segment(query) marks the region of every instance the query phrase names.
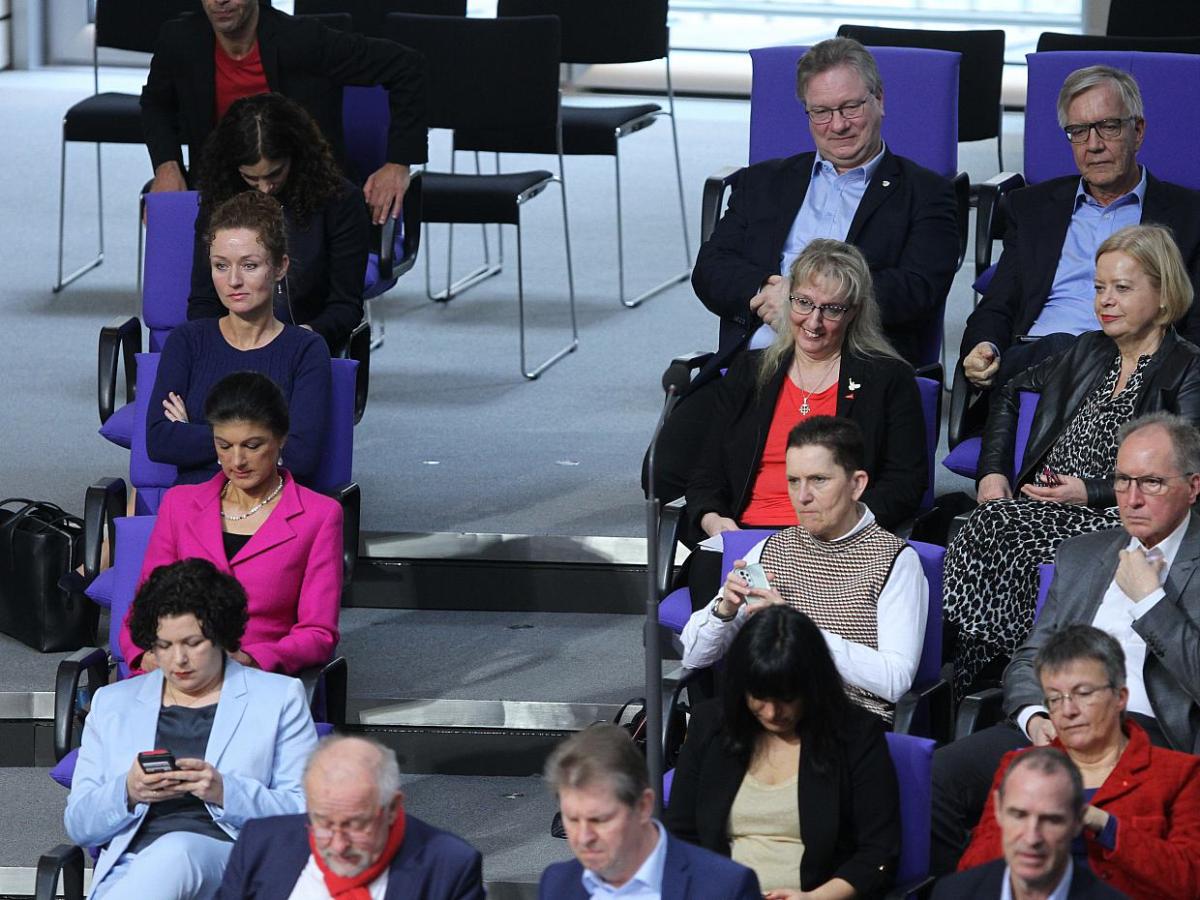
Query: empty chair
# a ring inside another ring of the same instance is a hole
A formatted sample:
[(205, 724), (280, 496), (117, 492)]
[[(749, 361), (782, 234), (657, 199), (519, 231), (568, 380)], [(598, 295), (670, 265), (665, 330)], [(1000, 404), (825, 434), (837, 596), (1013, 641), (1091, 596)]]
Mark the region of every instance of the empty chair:
[[(428, 70), (428, 117), (430, 126), (454, 131), (450, 173), (424, 174), (422, 221), (448, 223), (497, 223), (517, 226), (517, 295), (521, 374), (531, 380), (579, 346), (563, 167), (559, 103), (560, 22), (556, 17), (540, 16), (493, 20), (390, 14), (387, 21), (388, 33), (424, 54)], [(521, 219), (524, 205), (552, 184), (559, 184), (561, 195), (571, 340), (536, 366), (528, 365)], [(558, 175), (542, 170), (486, 175), (458, 174), (454, 162), (456, 151), (545, 153), (558, 156)], [(498, 267), (486, 266), (453, 283), (452, 266), (453, 230), (448, 241), (447, 288), (434, 299), (448, 301), (460, 292), (500, 272)]]
[[(605, 155), (614, 158), (615, 182), (618, 293), (622, 303), (630, 309), (690, 276), (691, 261), (670, 64), (667, 0), (498, 0), (498, 16), (558, 15), (562, 23), (562, 63), (585, 65), (605, 65), (664, 60), (668, 110), (656, 104), (612, 106), (564, 105), (562, 109), (563, 152), (568, 155)], [(684, 270), (631, 298), (626, 291), (624, 223), (622, 201), (620, 157), (620, 139), (649, 126), (660, 116), (670, 117), (683, 249)]]
[(385, 37), (385, 17), (392, 12), (429, 15), (467, 16), (467, 0), (295, 0), (294, 13), (298, 16), (327, 15), (344, 14), (349, 16), (352, 30), (369, 37)]
[(1200, 35), (1200, 7), (1193, 3), (1176, 0), (1110, 0), (1106, 35), (1137, 36)]
[(1200, 53), (1200, 36), (1168, 37), (1151, 37), (1110, 35), (1101, 35), (1043, 32), (1039, 37), (1036, 49), (1037, 53), (1060, 51), (1104, 51), (1108, 50), (1177, 53)]

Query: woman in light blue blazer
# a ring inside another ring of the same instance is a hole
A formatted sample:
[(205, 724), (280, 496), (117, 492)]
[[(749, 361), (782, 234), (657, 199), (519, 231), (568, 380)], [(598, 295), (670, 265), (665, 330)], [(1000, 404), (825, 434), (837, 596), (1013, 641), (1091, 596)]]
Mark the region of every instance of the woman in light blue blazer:
[[(91, 899), (126, 897), (202, 900), (215, 895), (231, 848), (245, 822), (258, 817), (300, 813), (305, 807), (301, 774), (318, 737), (299, 680), (243, 666), (228, 655), (237, 650), (246, 622), (246, 597), (239, 583), (204, 560), (190, 559), (156, 569), (135, 597), (130, 620), (133, 641), (157, 658), (158, 669), (150, 674), (104, 687), (96, 693), (85, 728), (65, 814), (65, 828), (75, 843), (102, 848), (94, 870)], [(171, 750), (175, 768), (147, 773), (138, 757), (141, 751)]]

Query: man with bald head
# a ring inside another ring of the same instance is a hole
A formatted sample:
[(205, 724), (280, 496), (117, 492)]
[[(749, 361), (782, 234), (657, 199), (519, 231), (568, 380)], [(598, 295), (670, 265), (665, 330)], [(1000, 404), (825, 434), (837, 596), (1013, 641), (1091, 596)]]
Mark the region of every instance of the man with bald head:
[(417, 896), (426, 900), (484, 900), (480, 854), (458, 837), (431, 826), (405, 812), (397, 760), (392, 750), (366, 738), (332, 736), (321, 743), (309, 761), (303, 778), (308, 814), (273, 817), (246, 822), (231, 855), (218, 897), (241, 900), (398, 900)]

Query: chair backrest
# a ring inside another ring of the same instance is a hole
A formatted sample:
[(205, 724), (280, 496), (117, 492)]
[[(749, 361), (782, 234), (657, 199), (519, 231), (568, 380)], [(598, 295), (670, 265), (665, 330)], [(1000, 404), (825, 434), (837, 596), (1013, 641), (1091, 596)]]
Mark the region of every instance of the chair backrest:
[(1195, 189), (1200, 187), (1200, 169), (1195, 164), (1194, 148), (1200, 144), (1200, 116), (1191, 112), (1195, 107), (1195, 85), (1200, 83), (1200, 55), (1174, 53), (1147, 53), (1111, 50), (1105, 51), (1036, 53), (1027, 55), (1028, 77), (1024, 140), (1025, 180), (1032, 185), (1059, 176), (1077, 174), (1069, 142), (1058, 125), (1056, 107), (1058, 93), (1067, 75), (1074, 70), (1090, 65), (1105, 64), (1129, 72), (1138, 82), (1143, 99), (1147, 124), (1145, 139), (1137, 157), (1157, 178)]
[(430, 15), (467, 16), (467, 0), (295, 0), (294, 13), (298, 16), (323, 16), (342, 14), (350, 16), (351, 27), (347, 29), (371, 37), (383, 37), (385, 16), (391, 12)]
[(387, 15), (386, 36), (421, 52), (426, 62), (427, 117), (430, 127), (455, 130), (455, 149), (506, 152), (555, 153), (559, 152), (559, 106), (560, 23), (556, 16), (537, 16), (502, 19), (480, 19), (394, 14)]
[[(919, 391), (925, 427), (927, 470), (928, 475), (926, 488), (918, 511), (923, 512), (933, 508), (936, 483), (935, 472), (935, 461), (941, 418), (942, 385), (935, 379), (917, 376), (916, 381)], [(927, 339), (931, 346), (923, 349), (923, 354), (937, 359), (941, 349), (942, 329), (931, 329)]]
[(929, 589), (926, 624), (921, 655), (914, 683), (923, 685), (938, 680), (942, 665), (942, 591), (945, 548), (932, 544), (909, 540), (909, 545), (917, 552)]
[(1182, 53), (1200, 53), (1200, 36), (1164, 37), (1118, 36), (1043, 32), (1039, 37), (1036, 49), (1038, 53), (1060, 51), (1128, 51)]
[[(959, 54), (946, 51), (895, 47), (871, 47), (883, 81), (886, 113), (881, 133), (891, 151), (952, 179), (957, 171)], [(751, 49), (752, 77), (749, 163), (754, 163), (773, 158), (785, 157), (815, 149), (802, 105), (796, 96), (796, 65), (808, 48), (802, 45)]]
[(357, 32), (353, 16), (347, 12), (313, 12), (301, 13), (297, 12), (295, 16), (313, 20), (324, 27), (332, 30), (346, 32)]
[(149, 541), (157, 517), (153, 515), (122, 516), (114, 520), (115, 536), (112, 544), (113, 560), (112, 565), (115, 577), (109, 627), (109, 642), (110, 652), (116, 664), (119, 678), (129, 677), (129, 668), (121, 649), (119, 638), (121, 627), (135, 594)]
[(347, 86), (343, 88), (342, 118), (347, 171), (347, 177), (359, 184), (363, 184), (369, 176), (380, 168), (387, 160), (388, 129), (390, 124), (390, 113), (387, 90), (381, 86)]
[(498, 0), (497, 17), (545, 15), (557, 15), (562, 23), (562, 62), (584, 64), (615, 64), (653, 60), (667, 57), (669, 50), (667, 18), (668, 0)]
[(1110, 0), (1106, 32), (1109, 35), (1152, 36), (1167, 34), (1176, 35), (1200, 35), (1200, 5), (1193, 2), (1181, 2), (1177, 0)]
[(936, 742), (929, 739), (888, 732), (885, 736), (899, 784), (900, 815), (901, 827), (900, 856), (895, 881), (899, 885), (920, 881), (928, 875), (930, 860), (932, 757)]
[(201, 0), (105, 0), (95, 0), (95, 43), (97, 47), (149, 53), (154, 50), (159, 30), (167, 21), (187, 13), (203, 14)]
[(191, 276), (195, 239), (195, 224), (198, 213), (198, 193), (193, 191), (182, 192), (150, 193), (145, 196), (146, 212), (146, 236), (143, 279), (142, 319), (149, 331), (149, 348), (151, 352), (159, 352), (171, 330), (187, 320), (187, 304), (191, 288)]
[(1028, 391), (1021, 391), (1018, 396), (1019, 404), (1017, 424), (1014, 445), (1014, 469), (1010, 481), (1014, 482), (1023, 465), (1030, 435), (1034, 414), (1040, 398), (1040, 394)]
[(1044, 563), (1039, 566), (1039, 580), (1038, 591), (1035, 609), (1035, 622), (1040, 615), (1044, 606), (1050, 586), (1053, 580), (1056, 568), (1054, 563)]
[(958, 141), (969, 141), (997, 138), (1000, 128), (1000, 100), (1004, 65), (1005, 35), (1004, 30), (931, 30), (845, 24), (838, 29), (838, 35), (852, 38), (867, 46), (923, 48), (961, 53), (958, 96)]
[[(313, 490), (326, 491), (346, 485), (352, 480), (355, 383), (358, 361), (336, 358), (331, 360), (331, 404), (325, 441), (317, 470), (309, 485)], [(137, 357), (137, 386), (130, 463), (130, 482), (137, 489), (136, 510), (138, 515), (156, 514), (163, 493), (176, 482), (177, 471), (175, 466), (150, 460), (146, 446), (146, 422), (149, 399), (153, 390), (159, 358), (158, 353), (139, 353)]]

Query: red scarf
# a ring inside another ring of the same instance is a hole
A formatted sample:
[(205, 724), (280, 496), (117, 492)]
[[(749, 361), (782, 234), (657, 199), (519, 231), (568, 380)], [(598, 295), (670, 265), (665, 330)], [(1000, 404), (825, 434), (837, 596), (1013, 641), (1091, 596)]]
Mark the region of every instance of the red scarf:
[(368, 885), (378, 877), (389, 865), (402, 844), (405, 832), (406, 818), (403, 806), (398, 803), (396, 817), (391, 826), (387, 843), (378, 860), (357, 876), (349, 877), (340, 876), (328, 868), (316, 845), (311, 828), (309, 832), (309, 842), (312, 855), (324, 877), (325, 886), (334, 900), (370, 900)]

